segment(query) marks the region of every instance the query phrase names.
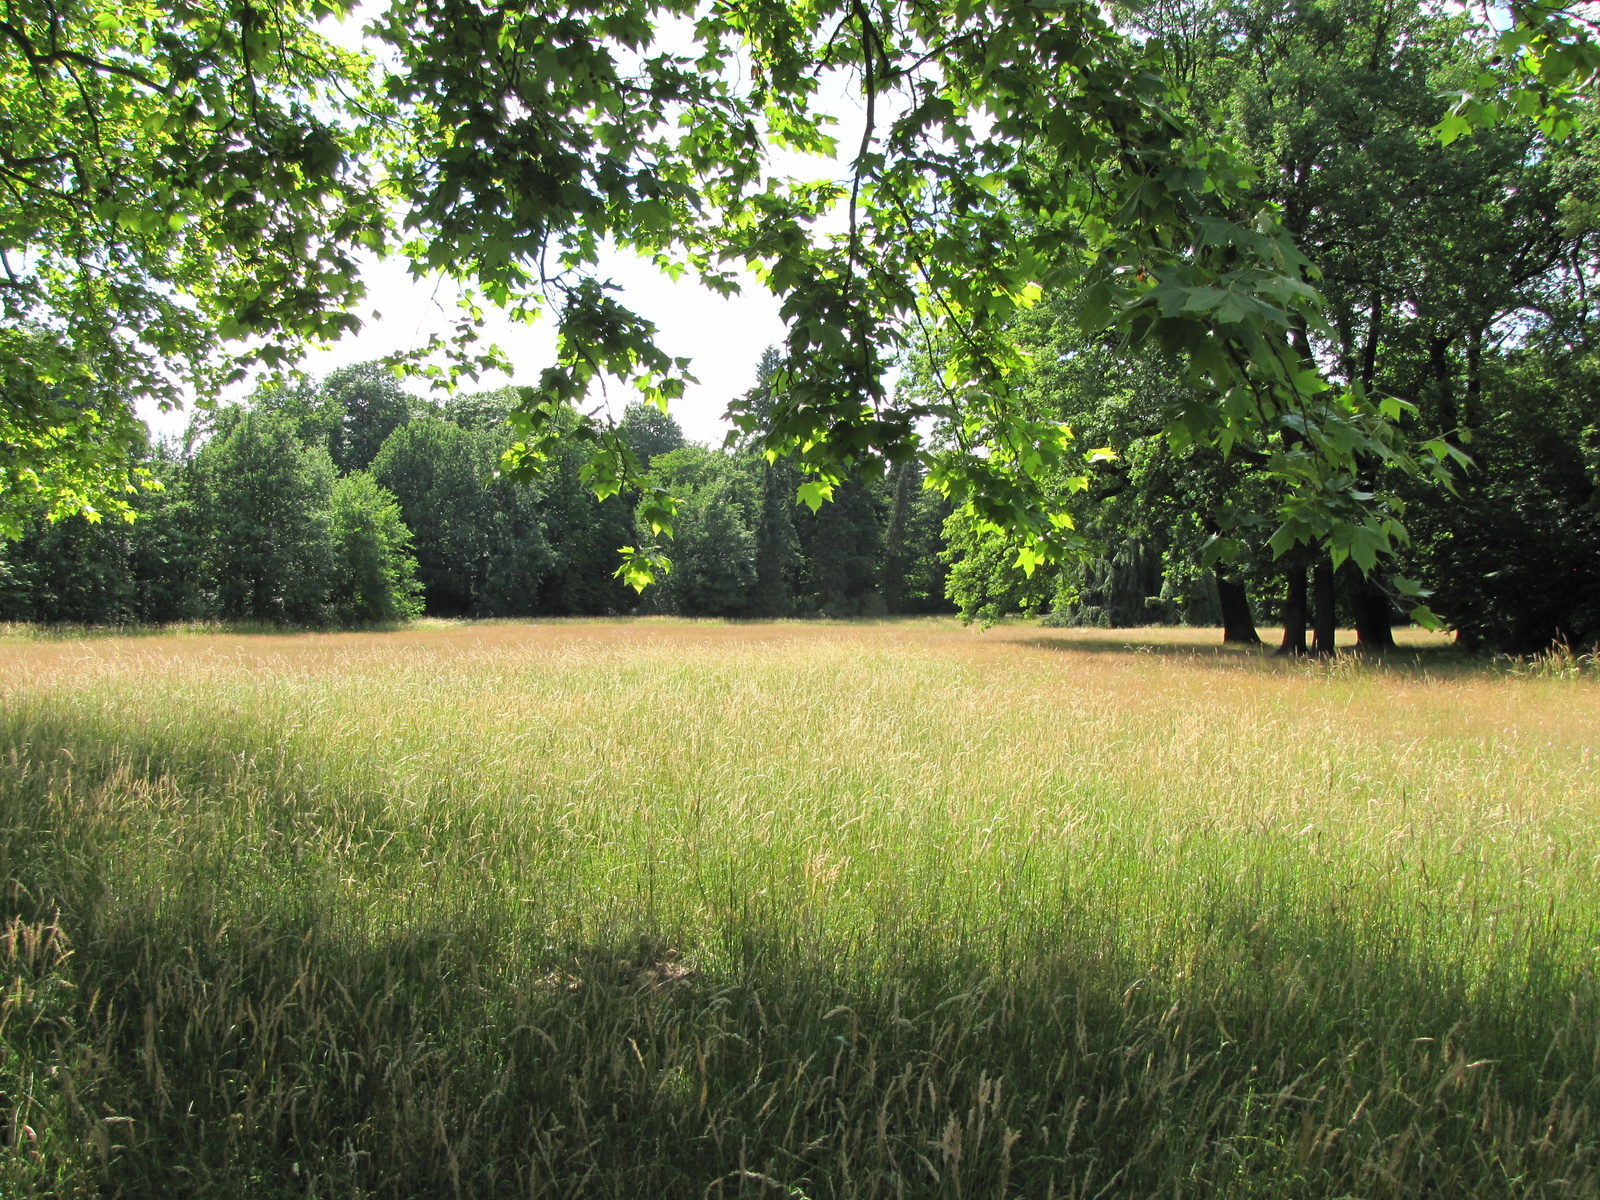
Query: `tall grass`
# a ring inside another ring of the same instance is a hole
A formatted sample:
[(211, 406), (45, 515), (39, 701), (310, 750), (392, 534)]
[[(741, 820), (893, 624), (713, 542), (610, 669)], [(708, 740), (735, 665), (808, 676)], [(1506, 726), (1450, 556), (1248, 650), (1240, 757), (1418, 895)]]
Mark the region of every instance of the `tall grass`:
[(0, 643), (0, 986), (0, 1191), (7, 1194), (271, 1196), (1585, 1196), (1600, 1192), (1599, 800), (1593, 751), (1600, 696), (1589, 673), (1473, 668), (1434, 650), (1384, 663), (1293, 664), (1204, 646), (1208, 634), (966, 629), (940, 623), (732, 626), (637, 622), (443, 627), (388, 634), (21, 640)]

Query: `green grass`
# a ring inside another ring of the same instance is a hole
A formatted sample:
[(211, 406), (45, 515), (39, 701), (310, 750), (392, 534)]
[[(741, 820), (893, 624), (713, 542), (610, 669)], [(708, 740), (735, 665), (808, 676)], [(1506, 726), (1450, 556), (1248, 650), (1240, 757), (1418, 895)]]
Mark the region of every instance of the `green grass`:
[(1305, 665), (1211, 648), (1211, 631), (968, 631), (951, 624), (724, 625), (643, 622), (433, 627), (386, 634), (5, 640), (0, 646), (0, 986), (0, 1195), (733, 1197), (1584, 1196), (1600, 1193), (1600, 797), (1593, 756), (1600, 692), (1585, 669), (1501, 670), (1430, 649), (1381, 664)]

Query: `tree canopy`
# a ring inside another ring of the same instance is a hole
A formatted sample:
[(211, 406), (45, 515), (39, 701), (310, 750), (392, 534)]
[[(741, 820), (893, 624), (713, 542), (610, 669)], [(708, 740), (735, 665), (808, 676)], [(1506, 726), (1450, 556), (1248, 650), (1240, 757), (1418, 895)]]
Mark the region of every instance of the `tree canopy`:
[[(305, 340), (329, 340), (357, 326), (347, 309), (362, 296), (356, 250), (383, 246), (389, 217), (374, 150), (367, 66), (318, 35), (315, 20), (330, 9), (321, 3), (77, 3), (70, 0), (23, 0), (6, 6), (0, 28), (0, 356), (8, 365), (3, 426), (7, 503), (28, 499), (53, 511), (126, 511), (126, 491), (136, 483), (117, 461), (140, 433), (127, 408), (141, 398), (172, 406), (191, 393), (206, 396), (256, 362), (284, 363)], [(25, 362), (29, 378), (19, 384), (10, 365)]]
[[(789, 336), (757, 411), (736, 401), (733, 415), (764, 451), (796, 462), (799, 497), (816, 507), (852, 478), (912, 462), (975, 529), (1008, 532), (1024, 570), (1086, 549), (1066, 502), (1106, 455), (1021, 398), (1017, 318), (1047, 292), (1072, 291), (1081, 323), (1166, 355), (1187, 384), (1157, 417), (1168, 443), (1246, 456), (1262, 480), (1273, 551), (1312, 543), (1369, 571), (1405, 541), (1397, 479), (1444, 472), (1462, 450), (1437, 437), (1412, 448), (1400, 429), (1412, 403), (1319, 362), (1307, 340), (1339, 336), (1283, 207), (1260, 196), (1250, 158), (1191, 116), (1169, 46), (1087, 0), (897, 0), (697, 5), (661, 0), (438, 0), (388, 7), (371, 19), (372, 58), (335, 49), (317, 22), (351, 13), (349, 0), (167, 5), (22, 0), (0, 24), (6, 138), (0, 212), (4, 336), (33, 339), (31, 392), (7, 392), (8, 496), (24, 478), (59, 510), (117, 507), (135, 480), (106, 467), (133, 435), (125, 405), (142, 397), (166, 403), (355, 328), (359, 253), (395, 254), (463, 284), (466, 304), (442, 374), (470, 373), (501, 360), (475, 336), (483, 305), (556, 321), (557, 360), (517, 396), (504, 474), (533, 477), (565, 440), (589, 446), (582, 478), (600, 498), (637, 488), (643, 540), (624, 551), (623, 577), (641, 587), (662, 571), (677, 504), (590, 395), (606, 376), (662, 406), (681, 393), (692, 365), (669, 357), (597, 269), (611, 247), (728, 292), (744, 266), (781, 299)], [(1518, 7), (1516, 67), (1492, 78), (1498, 101), (1467, 93), (1440, 126), (1446, 136), (1521, 112), (1561, 128), (1592, 71), (1586, 32), (1539, 0)], [(824, 83), (848, 78), (865, 108), (844, 179), (790, 179), (773, 166), (776, 151), (834, 151)], [(924, 388), (888, 390), (889, 366), (914, 345), (937, 359)], [(1224, 561), (1239, 552), (1238, 538), (1220, 527), (1206, 553)], [(371, 454), (373, 433), (345, 432)]]

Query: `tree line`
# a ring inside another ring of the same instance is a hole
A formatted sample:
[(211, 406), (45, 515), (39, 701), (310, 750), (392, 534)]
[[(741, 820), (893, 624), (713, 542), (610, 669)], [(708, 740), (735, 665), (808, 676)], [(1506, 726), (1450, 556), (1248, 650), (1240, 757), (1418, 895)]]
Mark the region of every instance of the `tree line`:
[[(1165, 81), (1152, 128), (1046, 120), (1011, 174), (944, 178), (973, 213), (1003, 191), (1014, 205), (1001, 224), (949, 227), (916, 270), (993, 269), (960, 318), (918, 338), (859, 345), (869, 307), (909, 303), (887, 270), (856, 272), (855, 258), (900, 242), (865, 229), (787, 271), (812, 304), (784, 356), (765, 359), (756, 388), (732, 406), (742, 439), (728, 451), (690, 446), (651, 407), (632, 408), (614, 431), (595, 427), (546, 386), (423, 403), (373, 366), (271, 391), (204, 417), (185, 444), (157, 446), (135, 463), (166, 488), (132, 495), (134, 526), (39, 525), (0, 553), (0, 613), (40, 620), (165, 620), (207, 616), (317, 624), (393, 620), (414, 612), (493, 615), (653, 611), (744, 616), (936, 611), (950, 603), (971, 617), (1033, 610), (1063, 624), (1220, 623), (1228, 640), (1255, 642), (1257, 621), (1283, 623), (1285, 651), (1329, 650), (1338, 624), (1381, 648), (1418, 592), (1465, 641), (1516, 650), (1600, 639), (1600, 429), (1591, 305), (1600, 209), (1596, 138), (1560, 129), (1588, 110), (1570, 95), (1545, 115), (1451, 105), (1450, 94), (1480, 89), (1497, 51), (1467, 13), (1410, 0), (1271, 0), (1270, 4), (1158, 0), (1097, 31), (1106, 64), (1130, 52)], [(1036, 306), (997, 300), (1043, 272), (1042, 223), (1067, 210), (1039, 202), (1083, 139), (1106, 136), (1130, 152), (1117, 163), (1167, 163), (1091, 189), (1104, 200), (1126, 183), (1149, 218), (1077, 213), (1061, 242), (1122, 230), (1091, 253), (1111, 275), (1058, 270)], [(674, 567), (639, 599), (613, 576), (618, 546), (647, 546), (665, 517)], [(54, 429), (68, 427), (21, 366), (50, 358), (30, 351), (6, 358), (6, 400)], [(602, 291), (573, 293), (574, 312), (603, 309), (611, 361), (650, 359)], [(863, 365), (897, 348), (903, 375), (893, 398)], [(1466, 111), (1482, 129), (1451, 146), (1435, 135)], [(596, 463), (623, 481), (619, 502), (595, 500)], [(536, 443), (551, 459), (536, 478), (524, 449)], [(1227, 211), (1197, 205), (1196, 192), (1228, 195)], [(823, 295), (857, 281), (883, 296)], [(459, 63), (462, 95), (486, 82)], [(1407, 446), (1451, 472), (1422, 471)], [(1082, 445), (1112, 452), (1086, 469)], [(867, 47), (877, 18), (855, 14)], [(1000, 232), (1032, 247), (1024, 264)], [(554, 373), (577, 389), (575, 359)], [(267, 535), (278, 512), (294, 536)], [(968, 287), (951, 274), (930, 295)], [(846, 249), (846, 269), (816, 265)]]
[[(1268, 69), (1240, 49), (1288, 44), (1280, 27), (1257, 39), (1249, 20), (1360, 29), (1352, 55), (1376, 87), (1433, 69), (1387, 51), (1416, 45), (1414, 13), (1334, 0), (1255, 5), (893, 2), (714, 6), (687, 28), (673, 3), (625, 0), (602, 11), (460, 0), (363, 6), (365, 53), (338, 50), (321, 23), (354, 14), (355, 0), (278, 0), (177, 10), (88, 0), (19, 6), (0, 27), (8, 186), (0, 190), (0, 536), (15, 536), (29, 512), (120, 514), (146, 479), (123, 453), (140, 432), (129, 405), (204, 393), (359, 329), (362, 256), (391, 254), (461, 286), (461, 321), (410, 357), (456, 382), (506, 360), (479, 340), (484, 306), (555, 325), (557, 354), (516, 396), (503, 473), (531, 478), (561, 438), (584, 444), (586, 480), (601, 497), (628, 490), (649, 533), (622, 552), (624, 578), (642, 587), (661, 573), (681, 498), (658, 486), (589, 397), (601, 378), (663, 402), (683, 394), (689, 370), (604, 278), (602, 256), (619, 249), (727, 295), (740, 290), (737, 262), (780, 301), (787, 334), (765, 422), (735, 401), (733, 419), (766, 452), (800, 464), (802, 499), (816, 501), (911, 461), (980, 535), (1010, 536), (1024, 569), (1069, 564), (1103, 541), (1070, 522), (1054, 486), (1105, 459), (1027, 398), (1019, 336), (1039, 295), (1071, 294), (1081, 331), (1160, 351), (1185, 383), (1153, 417), (1176, 454), (1196, 445), (1248, 466), (1249, 481), (1205, 512), (1207, 566), (1271, 550), (1345, 562), (1433, 621), (1404, 565), (1406, 487), (1447, 480), (1466, 455), (1456, 440), (1406, 428), (1419, 403), (1348, 367), (1383, 357), (1332, 350), (1362, 342), (1362, 313), (1421, 314), (1414, 297), (1323, 294), (1341, 249), (1315, 239), (1315, 213), (1274, 202), (1260, 151), (1302, 144), (1251, 138), (1260, 112), (1297, 112), (1296, 74), (1313, 73), (1323, 46), (1290, 36), (1303, 60)], [(1586, 120), (1600, 55), (1587, 26), (1545, 0), (1514, 0), (1507, 31), (1479, 13), (1424, 50), (1445, 65), (1423, 97), (1429, 147), (1451, 138), (1475, 148), (1514, 126), (1537, 130), (1530, 165), (1554, 158)], [(939, 393), (895, 390), (890, 369), (930, 339), (939, 346)], [(825, 80), (858, 87), (866, 126), (856, 147), (838, 146)], [(844, 179), (790, 179), (774, 149), (837, 156)], [(1297, 187), (1339, 174), (1296, 150)], [(1216, 575), (1225, 617), (1240, 615), (1240, 580)], [(1311, 562), (1313, 611), (1331, 613), (1326, 573)], [(1371, 144), (1386, 152), (1407, 142), (1376, 129)], [(1483, 359), (1483, 324), (1463, 353)]]
[[(1165, 49), (1167, 74), (1180, 81), (1191, 118), (1234, 145), (1253, 173), (1248, 196), (1275, 211), (1319, 270), (1328, 328), (1296, 333), (1298, 352), (1372, 396), (1392, 397), (1405, 435), (1463, 458), (1450, 486), (1408, 475), (1393, 480), (1409, 536), (1396, 547), (1397, 569), (1427, 588), (1430, 607), (1467, 642), (1517, 651), (1600, 640), (1600, 401), (1593, 288), (1600, 237), (1600, 143), (1593, 131), (1553, 140), (1532, 122), (1507, 121), (1448, 147), (1429, 134), (1449, 111), (1448, 91), (1475, 85), (1487, 62), (1463, 12), (1412, 0), (1287, 0), (1223, 4), (1162, 0), (1132, 17)], [(1274, 445), (1229, 447), (1170, 438), (1166, 414), (1199, 402), (1178, 362), (1156, 348), (1083, 333), (1081, 293), (1054, 293), (1017, 323), (1034, 362), (1023, 388), (1030, 406), (1119, 454), (1066, 502), (1097, 546), (1086, 558), (1026, 574), (1012, 565), (1007, 538), (958, 530), (954, 589), (967, 612), (1052, 611), (1061, 623), (1138, 624), (1172, 618), (1176, 605), (1204, 603), (1232, 641), (1255, 641), (1255, 619), (1286, 625), (1285, 650), (1329, 647), (1334, 626), (1355, 627), (1364, 645), (1387, 646), (1401, 598), (1311, 541), (1280, 539), (1267, 460), (1302, 448), (1291, 422)], [(1370, 489), (1390, 471), (1382, 460), (1366, 457), (1352, 485)]]
[[(846, 486), (817, 511), (795, 503), (799, 472), (786, 460), (771, 461), (747, 444), (719, 450), (687, 443), (677, 423), (650, 405), (629, 406), (618, 427), (647, 476), (681, 498), (671, 572), (642, 596), (616, 578), (617, 548), (640, 538), (631, 495), (599, 501), (581, 478), (586, 459), (577, 443), (565, 441), (532, 486), (496, 476), (511, 437), (511, 389), (460, 395), (439, 404), (416, 398), (381, 364), (367, 363), (311, 380), (259, 389), (247, 402), (200, 413), (183, 440), (155, 443), (141, 461), (163, 487), (136, 495), (136, 521), (91, 523), (82, 516), (33, 524), (20, 541), (0, 545), (0, 620), (98, 624), (219, 620), (298, 626), (371, 625), (422, 615), (486, 617), (609, 615), (636, 612), (718, 617), (869, 616), (947, 611), (942, 530), (948, 506), (926, 487), (914, 463)], [(770, 376), (777, 356), (769, 351), (758, 377), (758, 391)]]

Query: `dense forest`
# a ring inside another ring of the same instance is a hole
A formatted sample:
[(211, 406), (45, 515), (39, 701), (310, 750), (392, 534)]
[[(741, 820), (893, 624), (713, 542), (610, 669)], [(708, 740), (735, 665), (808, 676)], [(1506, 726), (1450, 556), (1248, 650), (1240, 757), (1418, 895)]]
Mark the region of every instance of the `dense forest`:
[[(1409, 479), (1401, 486), (1411, 541), (1399, 552), (1403, 568), (1431, 590), (1430, 605), (1465, 641), (1526, 652), (1562, 638), (1585, 644), (1600, 637), (1600, 400), (1591, 296), (1600, 228), (1600, 147), (1593, 134), (1553, 142), (1528, 123), (1511, 122), (1449, 147), (1429, 135), (1447, 109), (1446, 91), (1473, 79), (1486, 63), (1462, 13), (1418, 2), (1199, 4), (1179, 0), (1140, 10), (1149, 33), (1162, 39), (1196, 120), (1235, 140), (1256, 173), (1250, 192), (1275, 208), (1321, 273), (1331, 335), (1300, 342), (1336, 376), (1410, 405), (1403, 421), (1415, 441), (1446, 441), (1471, 459), (1451, 488)], [(1308, 622), (1356, 626), (1365, 644), (1387, 642), (1392, 599), (1348, 565), (1336, 573), (1327, 557), (1300, 546), (1278, 556), (1263, 522), (1263, 454), (1173, 445), (1160, 414), (1185, 403), (1183, 375), (1160, 354), (1082, 335), (1076, 297), (1058, 293), (1023, 318), (1034, 367), (1026, 385), (1034, 410), (1068, 421), (1092, 445), (1108, 444), (1120, 454), (1071, 505), (1102, 551), (1079, 564), (1024, 576), (997, 542), (952, 530), (957, 556), (950, 588), (969, 612), (1050, 611), (1062, 623), (1131, 625), (1188, 619), (1223, 624), (1227, 599), (1239, 597), (1229, 633), (1251, 640), (1250, 616), (1291, 625), (1291, 642)], [(1201, 566), (1218, 541), (1229, 551), (1211, 571)]]
[(637, 612), (719, 617), (860, 616), (947, 611), (942, 531), (947, 508), (909, 464), (878, 479), (849, 484), (817, 511), (794, 503), (799, 474), (787, 460), (770, 461), (748, 447), (717, 450), (686, 443), (677, 423), (652, 406), (630, 406), (619, 426), (649, 475), (681, 498), (672, 572), (641, 597), (615, 578), (618, 547), (637, 538), (628, 496), (599, 501), (581, 482), (582, 449), (568, 442), (531, 487), (495, 477), (510, 436), (510, 390), (458, 395), (439, 405), (416, 398), (380, 364), (362, 364), (301, 385), (261, 389), (245, 403), (200, 413), (182, 443), (158, 442), (145, 460), (163, 489), (138, 495), (135, 522), (41, 521), (19, 542), (0, 547), (0, 619), (99, 624), (207, 619), (297, 625), (384, 623), (419, 615), (490, 617), (596, 615)]
[[(515, 401), (510, 390), (422, 401), (376, 363), (260, 390), (244, 404), (200, 412), (183, 443), (147, 446), (141, 458), (165, 487), (134, 497), (137, 522), (36, 521), (20, 541), (0, 547), (0, 618), (91, 623), (217, 619), (310, 624), (388, 622), (415, 614), (503, 616), (652, 612), (715, 616), (1045, 613), (1052, 623), (1121, 626), (1163, 622), (1224, 625), (1228, 640), (1253, 641), (1255, 621), (1285, 625), (1285, 650), (1328, 648), (1335, 624), (1356, 627), (1364, 645), (1383, 646), (1405, 606), (1384, 584), (1308, 543), (1275, 545), (1269, 513), (1283, 502), (1272, 451), (1183, 442), (1172, 426), (1195, 386), (1175, 359), (1153, 345), (1084, 332), (1083, 295), (1064, 288), (1015, 321), (1032, 363), (1021, 386), (1030, 416), (1070, 424), (1081, 442), (1115, 451), (1079, 491), (1063, 469), (1060, 501), (1090, 541), (1086, 556), (1025, 574), (1006, 535), (976, 527), (926, 482), (914, 459), (844, 484), (817, 510), (796, 503), (800, 468), (761, 451), (763, 399), (780, 362), (770, 351), (747, 398), (743, 440), (721, 450), (686, 444), (675, 423), (647, 405), (629, 408), (619, 428), (650, 479), (681, 500), (668, 574), (640, 597), (614, 577), (618, 547), (639, 542), (636, 491), (602, 503), (585, 487), (583, 448), (565, 444), (531, 487), (496, 477)], [(1592, 133), (1552, 140), (1530, 122), (1508, 121), (1449, 147), (1432, 135), (1456, 89), (1483, 70), (1486, 51), (1461, 13), (1412, 0), (1212, 5), (1169, 0), (1139, 9), (1143, 36), (1160, 47), (1191, 122), (1235, 147), (1250, 203), (1273, 209), (1319, 271), (1328, 327), (1296, 332), (1298, 351), (1333, 379), (1394, 400), (1411, 441), (1444, 448), (1464, 462), (1451, 487), (1370, 460), (1358, 485), (1397, 489), (1409, 532), (1397, 562), (1464, 642), (1520, 651), (1600, 636), (1600, 407), (1590, 294), (1600, 230), (1600, 150)], [(938, 343), (901, 356), (901, 393), (939, 392)], [(926, 436), (949, 443), (959, 431), (934, 425)]]

